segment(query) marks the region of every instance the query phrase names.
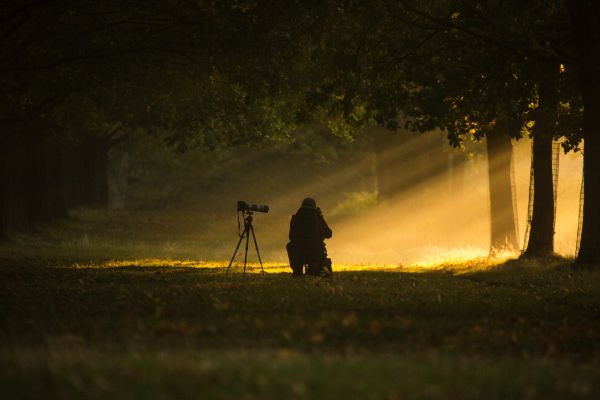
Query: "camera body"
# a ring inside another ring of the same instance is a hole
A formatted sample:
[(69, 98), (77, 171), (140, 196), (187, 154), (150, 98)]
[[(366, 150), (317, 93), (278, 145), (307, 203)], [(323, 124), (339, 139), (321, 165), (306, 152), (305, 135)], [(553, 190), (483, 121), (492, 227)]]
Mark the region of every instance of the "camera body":
[(267, 205), (254, 204), (250, 204), (244, 201), (238, 201), (237, 204), (237, 211), (240, 212), (257, 212), (268, 213), (269, 209), (269, 206)]

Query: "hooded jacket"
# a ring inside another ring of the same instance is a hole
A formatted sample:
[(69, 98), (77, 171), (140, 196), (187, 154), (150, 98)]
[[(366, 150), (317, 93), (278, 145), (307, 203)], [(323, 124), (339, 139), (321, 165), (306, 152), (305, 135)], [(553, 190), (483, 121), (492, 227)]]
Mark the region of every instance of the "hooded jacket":
[(319, 208), (305, 207), (300, 207), (297, 212), (291, 217), (289, 236), (290, 241), (302, 245), (309, 245), (322, 243), (324, 239), (332, 237), (332, 231), (325, 221)]

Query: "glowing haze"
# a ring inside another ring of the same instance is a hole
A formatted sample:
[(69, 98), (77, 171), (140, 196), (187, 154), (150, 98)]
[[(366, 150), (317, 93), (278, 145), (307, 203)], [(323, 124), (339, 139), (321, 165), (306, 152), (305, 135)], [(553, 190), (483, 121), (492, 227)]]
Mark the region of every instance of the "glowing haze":
[[(444, 192), (449, 180), (447, 173), (436, 176), (431, 176), (409, 190), (382, 204), (369, 212), (341, 221), (334, 226), (336, 234), (329, 245), (331, 257), (336, 261), (344, 263), (431, 264), (446, 262), (458, 262), (480, 257), (487, 257), (489, 252), (490, 230), (488, 180), (485, 157), (469, 161), (464, 171), (464, 186), (460, 193), (455, 192), (449, 195)], [(564, 154), (561, 150), (559, 173), (555, 243), (556, 253), (570, 257), (575, 254), (582, 166), (582, 157), (580, 153)], [(519, 240), (522, 247), (526, 227), (531, 155), (531, 144), (529, 140), (514, 142), (515, 177), (519, 235)]]
[[(490, 230), (488, 180), (485, 157), (469, 161), (464, 171), (464, 186), (460, 193), (455, 192), (449, 195), (444, 192), (449, 180), (447, 173), (436, 176), (431, 176), (409, 190), (382, 204), (369, 212), (341, 221), (334, 226), (336, 234), (329, 245), (331, 256), (335, 261), (345, 263), (427, 264), (460, 261), (487, 256), (489, 252)], [(575, 251), (578, 219), (579, 195), (581, 181), (582, 157), (580, 153), (564, 154), (561, 150), (560, 158), (555, 243), (556, 253), (567, 256), (573, 256)], [(527, 222), (527, 211), (531, 157), (529, 140), (514, 142), (515, 177), (519, 234), (519, 240), (522, 245)]]
[[(447, 170), (421, 180), (403, 192), (364, 211), (340, 218), (331, 217), (331, 212), (342, 199), (342, 191), (349, 174), (347, 170), (332, 172), (327, 178), (314, 182), (310, 185), (297, 188), (274, 200), (274, 209), (285, 210), (290, 214), (279, 215), (283, 221), (270, 220), (267, 216), (261, 224), (271, 225), (261, 228), (261, 237), (270, 251), (270, 256), (285, 261), (285, 255), (283, 251), (287, 233), (286, 218), (295, 211), (302, 197), (310, 195), (317, 197), (334, 231), (334, 237), (326, 243), (333, 263), (346, 264), (426, 265), (447, 262), (458, 262), (488, 256), (490, 239), (489, 195), (486, 159), (485, 155), (468, 160), (463, 171), (461, 191), (448, 191), (450, 177)], [(573, 256), (575, 252), (581, 179), (582, 157), (580, 153), (564, 154), (561, 150), (560, 157), (555, 246), (557, 253), (567, 256)], [(514, 141), (514, 166), (520, 247), (522, 245), (526, 226), (531, 154), (531, 142), (527, 140)], [(368, 165), (367, 161), (354, 167), (357, 175), (363, 175)], [(502, 253), (502, 257), (518, 255), (518, 250), (512, 253)]]
[[(316, 198), (334, 232), (333, 239), (326, 241), (329, 254), (335, 264), (357, 265), (373, 264), (393, 266), (428, 265), (450, 262), (460, 262), (489, 256), (490, 222), (488, 176), (484, 144), (479, 143), (470, 148), (471, 157), (458, 169), (452, 171), (451, 150), (445, 147), (438, 161), (441, 165), (430, 169), (431, 173), (412, 181), (393, 197), (376, 201), (375, 194), (377, 186), (372, 155), (353, 163), (338, 163), (338, 167), (324, 165), (320, 171), (306, 170), (296, 161), (283, 157), (284, 163), (273, 160), (235, 159), (234, 171), (247, 164), (261, 166), (254, 177), (249, 175), (244, 182), (230, 189), (230, 193), (220, 192), (213, 194), (219, 203), (206, 209), (218, 208), (230, 221), (215, 216), (214, 220), (202, 220), (201, 216), (192, 224), (194, 232), (190, 238), (194, 244), (213, 241), (209, 251), (196, 247), (198, 259), (229, 259), (237, 241), (234, 204), (240, 199), (265, 203), (271, 207), (269, 214), (255, 214), (255, 228), (264, 261), (284, 264), (288, 262), (285, 251), (290, 217), (298, 208), (302, 199), (308, 196)], [(576, 244), (582, 165), (582, 153), (564, 154), (561, 150), (560, 157), (555, 244), (556, 253), (567, 256), (574, 256)], [(514, 170), (520, 247), (522, 246), (526, 227), (531, 155), (531, 141), (525, 139), (514, 142)], [(498, 255), (502, 257), (518, 255), (521, 248)], [(411, 151), (401, 147), (388, 149), (404, 155)], [(249, 253), (249, 261), (256, 261), (252, 246)], [(398, 171), (399, 177), (412, 171)], [(415, 142), (407, 144), (414, 149)]]

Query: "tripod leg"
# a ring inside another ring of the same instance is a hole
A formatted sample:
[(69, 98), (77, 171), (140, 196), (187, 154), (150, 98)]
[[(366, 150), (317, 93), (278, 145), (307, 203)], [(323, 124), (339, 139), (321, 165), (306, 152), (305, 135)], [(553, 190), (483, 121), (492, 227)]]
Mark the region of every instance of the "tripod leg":
[(230, 261), (226, 271), (226, 275), (227, 275), (229, 271), (233, 261), (237, 253), (237, 252), (246, 232), (244, 232), (244, 233), (240, 238), (235, 249), (232, 257)]
[(250, 228), (253, 239), (258, 257), (259, 263), (260, 263), (261, 271), (263, 274), (265, 273), (262, 262), (255, 234), (253, 227), (254, 226), (250, 226)]
[(245, 277), (247, 260), (248, 251), (249, 237), (250, 233), (251, 225), (247, 225), (245, 230), (246, 242), (245, 247), (244, 266), (243, 272)]

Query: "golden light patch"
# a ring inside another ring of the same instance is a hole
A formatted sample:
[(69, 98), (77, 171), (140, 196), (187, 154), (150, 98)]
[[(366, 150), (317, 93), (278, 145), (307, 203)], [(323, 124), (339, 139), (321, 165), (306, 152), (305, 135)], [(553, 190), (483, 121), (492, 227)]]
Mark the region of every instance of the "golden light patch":
[[(369, 264), (354, 265), (348, 264), (333, 264), (333, 272), (386, 272), (390, 273), (407, 272), (415, 273), (432, 271), (438, 269), (453, 271), (457, 273), (491, 268), (514, 256), (514, 253), (507, 252), (495, 258), (490, 258), (484, 255), (483, 249), (457, 249), (453, 252), (432, 255), (422, 261), (407, 265)], [(126, 268), (151, 268), (164, 269), (189, 268), (206, 269), (224, 273), (228, 265), (228, 261), (203, 261), (159, 259), (130, 259), (128, 260), (108, 260), (103, 262), (77, 263), (70, 267), (75, 268), (113, 269)], [(291, 273), (290, 265), (279, 263), (262, 263), (265, 274), (272, 274)], [(260, 263), (253, 262), (246, 265), (246, 274), (262, 274)], [(243, 265), (232, 265), (229, 274), (241, 274), (243, 270)]]

